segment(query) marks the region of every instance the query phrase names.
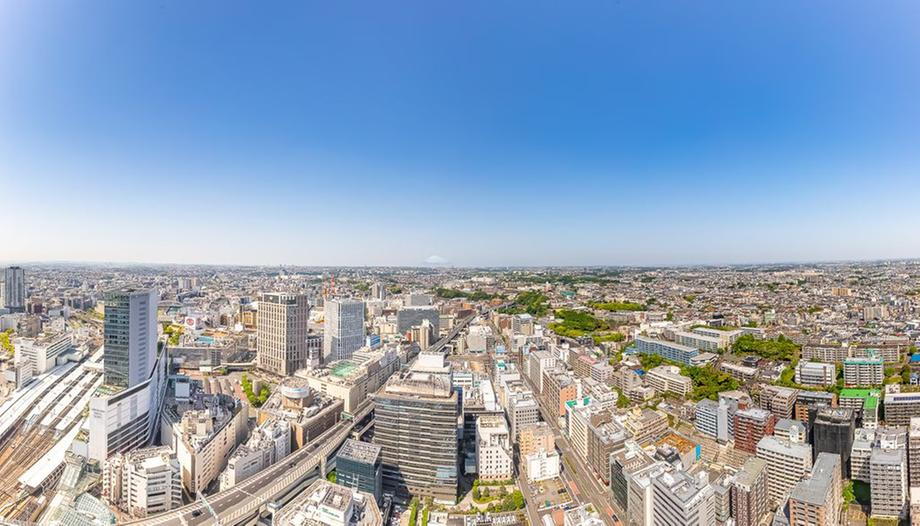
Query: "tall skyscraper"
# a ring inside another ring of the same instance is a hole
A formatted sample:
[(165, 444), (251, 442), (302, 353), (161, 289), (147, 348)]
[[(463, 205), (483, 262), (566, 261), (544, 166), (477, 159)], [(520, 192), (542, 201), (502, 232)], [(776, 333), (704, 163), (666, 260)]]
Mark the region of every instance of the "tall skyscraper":
[(308, 324), (310, 307), (307, 296), (302, 294), (266, 293), (260, 297), (258, 311), (257, 334), (257, 363), (259, 368), (282, 376), (291, 376), (295, 371), (306, 367), (308, 363)]
[(3, 306), (13, 312), (25, 312), (25, 298), (26, 300), (24, 270), (20, 267), (16, 266), (12, 266), (5, 269), (3, 288)]
[(167, 362), (164, 352), (159, 354), (157, 345), (158, 335), (156, 317), (158, 298), (156, 290), (126, 288), (108, 292), (105, 297), (103, 386), (90, 400), (88, 453), (90, 458), (102, 462), (115, 453), (125, 453), (150, 444), (159, 433), (166, 382)]
[(125, 288), (108, 292), (105, 297), (104, 322), (104, 381), (107, 385), (125, 388), (130, 388), (148, 379), (156, 361), (158, 332), (157, 319), (158, 293), (154, 290), (146, 289)]
[(384, 488), (399, 494), (433, 498), (437, 501), (455, 503), (458, 489), (458, 454), (457, 431), (460, 408), (458, 393), (452, 388), (450, 375), (413, 370), (390, 378), (383, 392), (374, 396), (376, 420), (374, 442), (381, 446)]
[(365, 307), (362, 301), (347, 299), (326, 300), (324, 316), (324, 360), (329, 361), (340, 360), (349, 358), (364, 345), (365, 331)]

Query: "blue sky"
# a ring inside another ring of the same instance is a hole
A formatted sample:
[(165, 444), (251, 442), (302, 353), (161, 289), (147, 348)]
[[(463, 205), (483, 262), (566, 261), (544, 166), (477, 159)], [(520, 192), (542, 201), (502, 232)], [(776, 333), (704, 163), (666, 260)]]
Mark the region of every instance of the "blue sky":
[(435, 254), (457, 265), (584, 265), (720, 263), (920, 257), (917, 206), (920, 188), (920, 3), (908, 1), (709, 2), (705, 1), (467, 2), (232, 2), (12, 1), (0, 2), (0, 222), (5, 228), (1, 259), (327, 265), (419, 264)]

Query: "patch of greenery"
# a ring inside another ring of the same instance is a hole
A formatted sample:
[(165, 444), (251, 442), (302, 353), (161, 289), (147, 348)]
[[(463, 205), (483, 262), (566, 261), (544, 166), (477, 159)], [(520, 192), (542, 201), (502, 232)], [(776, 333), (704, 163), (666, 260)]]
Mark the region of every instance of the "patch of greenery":
[(496, 294), (492, 294), (477, 290), (475, 291), (469, 292), (453, 289), (439, 287), (435, 289), (435, 294), (439, 297), (445, 299), (465, 298), (471, 301), (489, 301), (496, 298), (500, 298), (503, 296)]
[(728, 374), (718, 370), (714, 366), (697, 367), (684, 365), (664, 358), (658, 355), (648, 354), (639, 354), (639, 359), (644, 369), (648, 370), (663, 364), (676, 366), (680, 368), (680, 373), (693, 381), (693, 389), (689, 398), (695, 402), (704, 398), (717, 400), (719, 392), (739, 389), (740, 384), (735, 378)]
[(690, 398), (696, 401), (706, 398), (717, 401), (719, 392), (739, 389), (740, 383), (729, 374), (719, 371), (712, 366), (700, 367), (685, 366), (681, 368), (681, 374), (690, 377), (693, 382), (694, 387)]
[(409, 507), (410, 513), (408, 526), (416, 526), (418, 512), (418, 508), (419, 502), (417, 497), (413, 497), (410, 503)]
[(268, 386), (263, 383), (258, 393), (254, 393), (251, 381), (246, 374), (243, 374), (241, 380), (242, 387), (245, 395), (252, 406), (257, 408), (262, 406), (270, 396), (271, 392)]
[(15, 348), (11, 341), (11, 338), (14, 332), (13, 329), (7, 329), (6, 331), (0, 332), (0, 348), (7, 351), (8, 354), (12, 356), (15, 352)]
[(590, 307), (595, 309), (609, 311), (643, 311), (647, 310), (647, 306), (639, 303), (625, 301), (621, 302), (617, 301), (618, 302), (595, 302), (589, 303)]
[(759, 339), (752, 335), (748, 334), (744, 334), (739, 337), (732, 346), (733, 352), (740, 354), (754, 354), (770, 360), (777, 360), (792, 361), (797, 355), (799, 346), (781, 334), (775, 339)]
[(331, 470), (327, 475), (326, 478), (329, 482), (334, 483), (336, 483), (337, 479), (337, 474), (335, 470)]
[(541, 317), (548, 313), (549, 309), (548, 302), (548, 298), (543, 294), (537, 291), (524, 291), (517, 295), (510, 306), (499, 309), (499, 313), (510, 314), (520, 314), (527, 313), (535, 317)]
[(164, 325), (164, 334), (167, 335), (167, 343), (172, 346), (179, 345), (181, 336), (183, 334), (184, 330), (183, 326), (175, 324)]

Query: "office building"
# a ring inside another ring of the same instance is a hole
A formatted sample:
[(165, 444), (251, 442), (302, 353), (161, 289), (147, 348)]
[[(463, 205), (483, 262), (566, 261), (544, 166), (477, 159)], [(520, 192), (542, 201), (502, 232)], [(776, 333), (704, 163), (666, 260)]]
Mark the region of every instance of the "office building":
[(692, 380), (688, 377), (681, 375), (679, 367), (668, 365), (660, 365), (649, 370), (646, 374), (645, 378), (649, 385), (659, 393), (671, 393), (681, 397), (685, 397), (691, 392), (693, 387)]
[(125, 453), (152, 443), (159, 432), (163, 401), (167, 384), (168, 356), (164, 349), (158, 353), (156, 316), (157, 296), (154, 290), (123, 289), (106, 293), (104, 327), (103, 384), (90, 399), (88, 456), (101, 463), (114, 453)]
[(551, 414), (558, 416), (566, 416), (566, 403), (577, 398), (578, 394), (578, 385), (572, 375), (563, 369), (558, 367), (544, 371), (543, 376), (543, 388), (542, 392), (543, 404), (546, 410)]
[(625, 510), (626, 514), (625, 524), (629, 526), (653, 526), (654, 512), (654, 493), (653, 482), (666, 472), (672, 471), (673, 467), (664, 462), (659, 461), (643, 467), (633, 472), (626, 474), (627, 497)]
[(439, 334), (440, 328), (440, 314), (437, 308), (433, 306), (405, 306), (397, 311), (397, 334), (405, 335), (412, 327), (420, 326), (423, 320), (428, 320), (433, 328), (435, 334)]
[(563, 526), (604, 526), (605, 523), (598, 512), (591, 506), (586, 504), (563, 511)]
[(791, 526), (838, 526), (841, 516), (842, 496), (842, 486), (841, 463), (838, 455), (825, 452), (819, 453), (809, 476), (798, 483), (790, 493), (788, 502), (789, 514), (789, 521)]
[(645, 407), (643, 408), (634, 408), (628, 413), (623, 425), (632, 437), (635, 442), (643, 446), (649, 445), (658, 440), (666, 434), (668, 430), (668, 423), (667, 414)]
[(18, 338), (15, 343), (16, 361), (29, 363), (32, 368), (32, 375), (38, 375), (43, 374), (58, 364), (58, 359), (73, 350), (72, 337), (70, 332), (42, 334), (39, 338)]
[(752, 401), (749, 395), (742, 391), (735, 390), (733, 391), (726, 391), (720, 392), (718, 396), (719, 404), (727, 406), (726, 412), (727, 420), (727, 439), (734, 439), (734, 431), (735, 415), (736, 411), (752, 407)]
[(833, 385), (836, 381), (836, 369), (834, 364), (830, 363), (826, 363), (805, 361), (800, 361), (795, 370), (795, 382), (800, 385), (817, 386), (828, 386)]
[(177, 508), (182, 505), (182, 491), (179, 464), (170, 447), (162, 446), (135, 450), (124, 454), (115, 454), (104, 462), (102, 470), (103, 488), (102, 496), (111, 505), (125, 512), (133, 518), (143, 518)]
[(449, 375), (410, 371), (391, 377), (382, 393), (375, 395), (374, 400), (376, 416), (374, 442), (381, 446), (384, 488), (398, 494), (432, 498), (439, 501), (454, 503), (458, 493), (458, 419), (461, 413), (458, 393), (453, 389)]
[(773, 414), (766, 410), (755, 408), (740, 410), (735, 413), (735, 422), (734, 426), (735, 434), (735, 448), (744, 451), (751, 453), (756, 453), (758, 442), (765, 436), (772, 435), (775, 426), (776, 418)]
[(375, 444), (349, 439), (342, 446), (336, 456), (336, 483), (340, 485), (372, 495), (379, 502), (382, 496), (382, 470), (381, 447)]
[(876, 356), (845, 358), (843, 368), (844, 382), (847, 387), (851, 387), (881, 385), (884, 380), (884, 362), (882, 358), (876, 355)]
[(689, 526), (714, 526), (716, 519), (715, 501), (713, 489), (704, 478), (706, 474), (702, 472), (701, 477), (695, 477), (683, 471), (664, 472), (653, 481), (653, 525), (658, 526), (670, 526), (674, 525)]
[(731, 493), (732, 515), (737, 526), (757, 526), (765, 513), (769, 510), (768, 501), (768, 463), (761, 458), (753, 457), (748, 459), (732, 480)]
[(324, 361), (334, 361), (348, 359), (364, 345), (365, 335), (365, 305), (362, 301), (347, 299), (338, 299), (336, 300), (326, 300), (324, 308)]
[(128, 389), (132, 388), (148, 379), (156, 361), (158, 332), (157, 317), (158, 296), (155, 290), (126, 288), (109, 292), (105, 295), (104, 334), (104, 383), (109, 386)]
[(615, 453), (610, 458), (610, 488), (615, 501), (620, 509), (626, 509), (628, 504), (628, 485), (630, 476), (654, 464), (655, 460), (635, 442), (627, 442), (623, 450)]
[(822, 408), (817, 411), (812, 427), (813, 431), (813, 453), (815, 458), (822, 452), (837, 454), (840, 458), (841, 476), (845, 476), (850, 470), (850, 456), (853, 444), (855, 431), (855, 417), (852, 409), (846, 408)]
[(553, 449), (549, 451), (541, 450), (535, 452), (528, 455), (522, 455), (524, 470), (530, 482), (536, 482), (555, 478), (559, 476), (561, 468), (561, 459), (559, 453)]
[(699, 354), (699, 349), (673, 342), (651, 338), (644, 336), (638, 336), (636, 339), (636, 349), (641, 354), (652, 354), (687, 365), (691, 365), (691, 360)]
[(318, 479), (274, 514), (272, 522), (273, 526), (383, 526), (383, 518), (373, 495), (332, 483), (324, 479)]
[(476, 418), (476, 447), (477, 473), (479, 478), (486, 481), (507, 480), (513, 478), (513, 448), (510, 440), (508, 427), (503, 415), (484, 415)]
[(307, 367), (309, 354), (307, 347), (309, 314), (310, 308), (307, 296), (302, 294), (264, 293), (260, 298), (258, 312), (257, 335), (257, 364), (260, 369), (282, 376), (292, 376), (295, 371)]
[(788, 493), (806, 474), (810, 472), (813, 464), (811, 445), (786, 441), (772, 436), (764, 436), (757, 445), (756, 456), (767, 462), (769, 496), (774, 504), (778, 504), (784, 501)]
[(18, 313), (25, 312), (26, 300), (26, 292), (24, 271), (21, 267), (15, 266), (10, 266), (4, 270), (3, 295), (3, 307), (14, 313)]

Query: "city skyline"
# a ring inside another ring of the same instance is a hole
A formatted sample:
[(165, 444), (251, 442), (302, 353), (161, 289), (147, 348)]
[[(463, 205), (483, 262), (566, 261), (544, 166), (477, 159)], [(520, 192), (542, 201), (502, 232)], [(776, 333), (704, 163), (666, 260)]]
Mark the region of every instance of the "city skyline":
[[(270, 265), (421, 265), (429, 261), (460, 266), (651, 265), (857, 260), (920, 257), (910, 199), (920, 191), (916, 91), (920, 87), (918, 5), (908, 2), (889, 2), (884, 10), (856, 2), (740, 6), (721, 1), (663, 9), (628, 3), (577, 8), (413, 4), (397, 11), (378, 6), (284, 4), (269, 12), (238, 4), (46, 6), (11, 1), (0, 6), (0, 76), (17, 80), (0, 86), (0, 175), (8, 198), (0, 218), (17, 223), (5, 242), (4, 259)], [(77, 224), (81, 235), (64, 235)]]

